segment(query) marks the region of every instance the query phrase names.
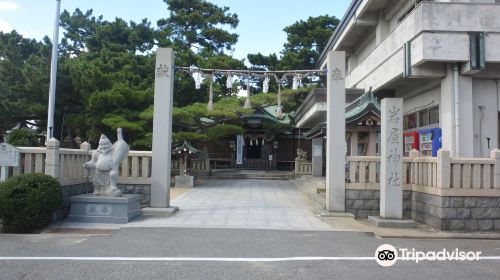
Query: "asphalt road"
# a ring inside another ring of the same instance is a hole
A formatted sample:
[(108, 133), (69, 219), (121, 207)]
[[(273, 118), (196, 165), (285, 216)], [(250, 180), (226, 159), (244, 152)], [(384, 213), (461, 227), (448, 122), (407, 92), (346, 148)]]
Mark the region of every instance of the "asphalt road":
[[(430, 240), (378, 239), (369, 234), (348, 232), (322, 232), (234, 229), (168, 228), (125, 228), (106, 235), (51, 234), (27, 235), (0, 235), (0, 257), (8, 257), (0, 260), (0, 279), (385, 279), (500, 279), (500, 260), (429, 262), (399, 261), (390, 268), (381, 267), (373, 260), (288, 260), (277, 262), (275, 258), (298, 257), (373, 257), (375, 250), (379, 245), (387, 243), (399, 248), (413, 248), (424, 251), (448, 249), (448, 250), (481, 251), (483, 256), (500, 256), (500, 240)], [(20, 260), (13, 257), (81, 257), (85, 259), (38, 259)], [(166, 257), (173, 258), (195, 258), (180, 260), (159, 260)], [(106, 259), (112, 257), (126, 257), (131, 259)], [(101, 257), (105, 259), (87, 259)], [(219, 258), (237, 258), (231, 260)]]

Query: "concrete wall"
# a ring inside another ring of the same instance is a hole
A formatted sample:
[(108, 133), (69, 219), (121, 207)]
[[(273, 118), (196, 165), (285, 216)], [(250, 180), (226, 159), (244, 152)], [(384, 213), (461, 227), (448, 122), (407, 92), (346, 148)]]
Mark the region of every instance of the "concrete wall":
[[(489, 152), (486, 137), (490, 137), (490, 151), (498, 147), (498, 98), (497, 85), (494, 80), (488, 80), (476, 79), (466, 76), (460, 75), (459, 80), (460, 102), (460, 136), (459, 143), (461, 152), (460, 157), (489, 157)], [(454, 100), (453, 73), (450, 66), (447, 77), (442, 80), (441, 89), (440, 125), (443, 130), (442, 140), (444, 149), (452, 151), (454, 156), (455, 140), (454, 109)]]
[(359, 43), (356, 48), (355, 52), (357, 59), (358, 63), (359, 62), (363, 60), (375, 49), (376, 45), (376, 35), (374, 31), (370, 29), (365, 33), (366, 35)]
[[(369, 216), (380, 216), (380, 190), (352, 190), (348, 189), (346, 192), (346, 212), (349, 212), (353, 214), (358, 218), (366, 218)], [(403, 191), (403, 218), (407, 219), (411, 219), (411, 191)]]
[[(459, 143), (460, 157), (474, 157), (474, 140), (473, 123), (474, 115), (472, 78), (468, 76), (459, 75), (460, 112), (460, 132)], [(453, 72), (452, 65), (449, 65), (447, 71), (447, 76), (442, 80), (441, 85), (440, 125), (442, 130), (442, 144), (443, 149), (451, 151), (451, 156), (457, 156), (455, 153), (455, 120), (454, 91)]]
[[(414, 67), (426, 62), (466, 62), (469, 58), (468, 32), (474, 31), (481, 32), (488, 32), (485, 42), (486, 46), (486, 59), (487, 63), (500, 62), (500, 51), (497, 47), (500, 41), (500, 19), (497, 15), (500, 11), (500, 5), (493, 5), (488, 2), (473, 2), (475, 3), (487, 3), (479, 5), (464, 4), (469, 2), (450, 4), (435, 2), (424, 2), (410, 14), (406, 19), (394, 26), (394, 22), (399, 17), (399, 13), (394, 14), (390, 20), (389, 28), (390, 32), (386, 37), (381, 35), (376, 42), (375, 48), (370, 44), (366, 46), (366, 42), (370, 36), (366, 36), (354, 45), (355, 55), (348, 61), (349, 69), (349, 74), (346, 78), (346, 87), (351, 88), (367, 88), (372, 87), (374, 91), (381, 89), (395, 79), (401, 76), (403, 69), (403, 56), (402, 49), (404, 42), (412, 41), (412, 63)], [(418, 75), (431, 75), (435, 77), (443, 76), (429, 68), (424, 71)], [(380, 17), (379, 22), (372, 32), (374, 34), (385, 32), (377, 32), (383, 24)], [(369, 55), (363, 58), (369, 50)]]
[(412, 205), (411, 216), (415, 221), (428, 224), (438, 229), (445, 230), (485, 231), (500, 231), (500, 198), (494, 197), (444, 197), (416, 192), (412, 193)]
[[(418, 222), (427, 224), (439, 230), (489, 231), (500, 231), (500, 197), (447, 197), (406, 190), (403, 193), (403, 217), (406, 219), (412, 219)], [(346, 192), (346, 211), (352, 213), (358, 218), (365, 218), (379, 215), (380, 193), (378, 190), (354, 190), (348, 189)]]
[[(495, 81), (491, 80), (483, 80), (473, 79), (472, 86), (473, 84), (473, 104), (474, 118), (473, 123), (474, 145), (474, 157), (488, 157), (491, 150), (498, 148), (498, 125), (497, 90)], [(490, 141), (490, 149), (488, 149), (487, 137), (491, 138)]]

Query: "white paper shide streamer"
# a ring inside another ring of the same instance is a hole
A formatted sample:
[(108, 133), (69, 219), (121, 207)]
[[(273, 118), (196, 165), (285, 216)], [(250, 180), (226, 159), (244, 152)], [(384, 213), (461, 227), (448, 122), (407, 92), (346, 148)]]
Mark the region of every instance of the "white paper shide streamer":
[(266, 76), (263, 82), (263, 91), (264, 93), (268, 93), (269, 89), (269, 84), (270, 80), (269, 77)]
[(247, 94), (244, 106), (244, 109), (252, 109), (252, 105), (250, 99), (250, 89), (249, 80), (250, 80), (248, 77), (247, 84)]
[(300, 85), (301, 85), (301, 79), (300, 75), (296, 74), (298, 75), (295, 75), (293, 79), (292, 88), (293, 90), (297, 90)]
[(213, 95), (213, 78), (214, 77), (210, 76), (209, 93), (209, 102), (207, 106), (207, 110), (210, 112), (212, 112), (214, 110)]
[(232, 88), (233, 84), (233, 75), (227, 75), (226, 86), (227, 90), (228, 89)]
[(194, 74), (195, 86), (195, 87), (198, 91), (201, 87), (201, 84), (203, 80), (203, 78), (201, 72), (198, 72)]

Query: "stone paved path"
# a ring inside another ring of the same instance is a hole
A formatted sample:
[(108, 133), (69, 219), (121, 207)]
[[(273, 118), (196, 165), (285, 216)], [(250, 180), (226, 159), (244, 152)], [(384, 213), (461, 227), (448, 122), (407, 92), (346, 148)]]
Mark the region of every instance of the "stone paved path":
[(124, 227), (190, 227), (213, 228), (243, 228), (266, 229), (301, 230), (332, 230), (331, 226), (324, 222), (314, 215), (314, 208), (302, 192), (286, 181), (272, 180), (257, 180), (248, 179), (244, 180), (209, 180), (205, 183), (185, 193), (173, 200), (171, 204), (180, 207), (179, 211), (171, 217), (148, 217), (133, 221)]

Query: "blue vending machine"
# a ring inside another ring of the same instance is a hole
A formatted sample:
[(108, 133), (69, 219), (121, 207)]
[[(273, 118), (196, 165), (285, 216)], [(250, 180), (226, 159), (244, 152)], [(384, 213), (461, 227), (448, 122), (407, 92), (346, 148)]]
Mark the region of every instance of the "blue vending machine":
[(442, 132), (441, 128), (434, 128), (433, 131), (433, 140), (432, 138), (433, 143), (432, 152), (432, 156), (435, 157), (437, 156), (437, 152), (442, 148)]
[(435, 128), (431, 129), (419, 130), (420, 150), (420, 155), (423, 156), (429, 156), (436, 157), (437, 155), (437, 151), (442, 147), (441, 134), (442, 136), (441, 129), (439, 128)]

